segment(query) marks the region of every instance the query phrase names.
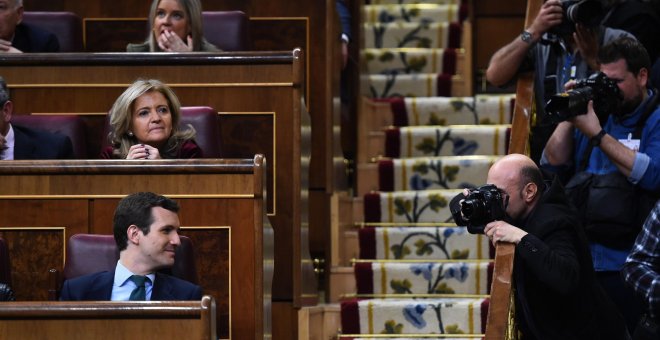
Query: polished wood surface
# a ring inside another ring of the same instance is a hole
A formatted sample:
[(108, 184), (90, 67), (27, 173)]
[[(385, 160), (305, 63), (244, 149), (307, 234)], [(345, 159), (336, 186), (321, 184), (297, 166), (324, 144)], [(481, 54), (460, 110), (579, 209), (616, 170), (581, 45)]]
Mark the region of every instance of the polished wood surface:
[(265, 166), (263, 157), (259, 155), (253, 159), (229, 160), (224, 159), (131, 161), (127, 160), (49, 161), (17, 161), (0, 163), (0, 180), (8, 185), (0, 186), (0, 234), (8, 243), (12, 265), (13, 287), (19, 300), (48, 300), (48, 269), (53, 268), (62, 271), (64, 262), (65, 240), (75, 233), (112, 234), (112, 215), (119, 199), (127, 194), (139, 191), (152, 191), (175, 199), (182, 206), (179, 215), (182, 225), (182, 234), (188, 236), (194, 244), (200, 285), (206, 294), (214, 296), (218, 302), (217, 320), (218, 336), (237, 339), (260, 338), (269, 331), (263, 324), (269, 324), (266, 301), (270, 294), (271, 278), (264, 276), (265, 269), (272, 261), (272, 237), (263, 202), (264, 196)]
[(474, 29), (475, 35), (473, 45), (475, 56), (475, 70), (486, 70), (491, 57), (499, 48), (509, 43), (522, 32), (525, 18), (525, 12), (526, 0), (510, 0), (506, 1), (496, 0), (471, 0), (474, 18)]
[(215, 322), (216, 305), (212, 296), (205, 296), (199, 301), (159, 301), (137, 302), (105, 302), (97, 301), (75, 302), (3, 302), (0, 312), (0, 338), (25, 340), (34, 339), (68, 340), (79, 339), (191, 339), (207, 340), (217, 340)]
[[(496, 248), (495, 265), (491, 287), (491, 298), (485, 336), (486, 339), (510, 339), (512, 330), (516, 328), (511, 324), (512, 296), (512, 278), (515, 250), (515, 245), (510, 243), (498, 243)], [(534, 74), (525, 74), (520, 76), (517, 83), (516, 104), (515, 104), (509, 153), (528, 154), (528, 142), (533, 99), (532, 100)], [(525, 27), (531, 24), (539, 11), (543, 2), (542, 0), (528, 0)]]
[[(303, 53), (299, 50), (284, 52), (187, 53), (162, 53), (34, 54), (30, 56), (0, 56), (0, 71), (11, 90), (16, 112), (33, 114), (70, 113), (90, 116), (87, 121), (95, 120), (91, 117), (108, 111), (119, 94), (137, 78), (157, 78), (171, 86), (184, 106), (205, 105), (213, 107), (221, 113), (259, 115), (262, 121), (270, 121), (273, 129), (264, 134), (273, 138), (241, 139), (253, 135), (254, 131), (228, 127), (220, 126), (225, 138), (233, 144), (240, 145), (251, 144), (250, 148), (224, 148), (231, 157), (250, 157), (256, 152), (265, 154), (268, 158), (268, 205), (269, 219), (276, 232), (275, 277), (273, 287), (273, 299), (299, 301), (302, 292), (300, 218), (301, 175), (300, 134), (304, 82)], [(151, 182), (163, 183), (162, 179)]]

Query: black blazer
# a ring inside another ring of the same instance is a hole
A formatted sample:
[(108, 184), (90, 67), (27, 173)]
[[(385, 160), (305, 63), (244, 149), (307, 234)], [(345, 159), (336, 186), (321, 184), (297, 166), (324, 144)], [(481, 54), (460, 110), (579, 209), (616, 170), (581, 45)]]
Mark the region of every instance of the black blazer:
[(73, 159), (74, 155), (72, 143), (68, 136), (52, 133), (45, 131), (32, 129), (12, 124), (15, 136), (14, 155), (14, 160), (39, 159)]
[[(87, 275), (65, 281), (60, 296), (60, 300), (65, 301), (82, 301), (86, 300), (109, 301), (111, 297), (114, 278), (114, 272), (105, 271)], [(184, 280), (171, 276), (157, 272), (151, 296), (151, 301), (170, 300), (201, 300), (202, 294), (201, 287)]]
[(53, 33), (34, 26), (23, 23), (16, 26), (14, 37), (12, 41), (12, 46), (20, 50), (25, 53), (56, 52), (60, 52), (60, 47), (58, 39)]
[(569, 204), (560, 181), (555, 179), (542, 195), (537, 204), (526, 220), (519, 223), (528, 234), (524, 236), (516, 247), (513, 276), (516, 290), (516, 315), (525, 339), (624, 339), (627, 332), (624, 320), (597, 282), (587, 240), (581, 227), (577, 213)]

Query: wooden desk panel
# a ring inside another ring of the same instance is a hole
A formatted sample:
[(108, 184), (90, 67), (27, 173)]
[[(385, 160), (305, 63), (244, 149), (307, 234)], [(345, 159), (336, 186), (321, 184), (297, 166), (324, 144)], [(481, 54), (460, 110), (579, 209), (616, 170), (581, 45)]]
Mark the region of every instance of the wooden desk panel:
[(199, 301), (99, 302), (3, 302), (3, 307), (0, 311), (0, 338), (27, 340), (36, 339), (64, 340), (87, 339), (178, 339), (213, 340), (217, 339), (215, 321), (216, 304), (211, 296), (205, 296)]
[(264, 263), (272, 263), (272, 253), (264, 252), (264, 247), (273, 242), (264, 238), (270, 234), (263, 201), (265, 175), (263, 158), (259, 156), (252, 160), (169, 160), (147, 161), (108, 160), (70, 161), (22, 161), (0, 162), (0, 181), (9, 185), (0, 186), (0, 233), (8, 242), (12, 266), (12, 284), (19, 300), (47, 300), (48, 270), (53, 267), (61, 271), (64, 265), (64, 240), (76, 233), (112, 234), (112, 216), (118, 200), (127, 194), (139, 191), (152, 191), (175, 199), (181, 206), (182, 234), (191, 238), (195, 247), (199, 282), (205, 293), (213, 296), (218, 300), (217, 323), (219, 337), (240, 339), (264, 338), (264, 296), (270, 296), (269, 278), (264, 277)]

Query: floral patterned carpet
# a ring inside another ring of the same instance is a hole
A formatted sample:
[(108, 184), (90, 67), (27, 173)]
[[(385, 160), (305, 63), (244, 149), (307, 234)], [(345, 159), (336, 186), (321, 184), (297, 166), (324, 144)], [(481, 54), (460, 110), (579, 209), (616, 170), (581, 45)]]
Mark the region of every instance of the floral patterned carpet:
[(364, 195), (364, 222), (359, 231), (359, 258), (352, 261), (357, 289), (354, 295), (341, 302), (342, 338), (365, 339), (371, 338), (406, 339), (432, 338), (471, 339), (483, 337), (488, 309), (494, 250), (486, 236), (469, 234), (465, 228), (454, 225), (447, 203), (464, 188), (485, 184), (488, 168), (507, 151), (514, 100), (513, 95), (479, 95), (472, 97), (451, 97), (451, 80), (462, 77), (463, 68), (458, 60), (464, 57), (465, 47), (460, 45), (463, 21), (467, 16), (466, 6), (462, 0), (373, 0), (364, 9), (365, 48), (361, 55), (369, 71), (364, 77), (368, 81), (371, 99), (390, 103), (393, 126), (382, 127), (385, 135), (382, 154), (372, 155), (377, 161), (379, 190)]

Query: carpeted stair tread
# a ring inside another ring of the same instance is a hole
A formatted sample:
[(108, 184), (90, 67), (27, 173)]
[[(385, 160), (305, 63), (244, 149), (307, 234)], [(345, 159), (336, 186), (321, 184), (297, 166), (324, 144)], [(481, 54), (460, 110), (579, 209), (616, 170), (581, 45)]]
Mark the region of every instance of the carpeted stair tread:
[(427, 226), (397, 227), (368, 227), (359, 229), (358, 234), (360, 248), (359, 259), (406, 260), (439, 260), (461, 259), (468, 260), (493, 258), (493, 250), (488, 238), (483, 235), (477, 235), (469, 234), (466, 228), (455, 226), (449, 227)]
[(399, 48), (403, 47), (426, 48), (461, 48), (462, 25), (457, 22), (434, 22), (430, 23), (425, 21), (418, 23), (413, 22), (367, 23), (363, 23), (364, 33), (365, 48)]
[(440, 156), (465, 155), (506, 155), (511, 125), (504, 124), (502, 125), (462, 125), (440, 126), (420, 126), (392, 128), (386, 130), (385, 157), (398, 158)]
[(431, 22), (459, 22), (465, 19), (467, 13), (467, 9), (460, 5), (456, 4), (376, 4), (372, 5), (365, 5), (363, 8), (363, 17), (365, 22), (374, 23), (405, 22), (420, 22), (424, 21)]
[(351, 300), (341, 302), (342, 334), (442, 334), (446, 333), (459, 334), (478, 334), (484, 332), (487, 312), (489, 302), (487, 298), (436, 298), (432, 299), (385, 299)]
[(461, 79), (461, 76), (441, 73), (405, 74), (389, 73), (391, 74), (371, 74), (361, 76), (369, 83), (369, 96), (373, 98), (412, 97), (449, 96), (452, 94), (452, 86), (454, 82)]
[(407, 191), (383, 192), (372, 192), (364, 195), (364, 214), (366, 222), (410, 223), (436, 223), (453, 222), (448, 205), (452, 198), (463, 191), (458, 189), (445, 189), (441, 190)]
[(390, 159), (378, 160), (379, 191), (397, 191), (439, 189), (454, 189), (473, 188), (485, 183), (490, 166), (497, 160), (500, 156), (442, 156), (438, 157), (425, 157)]
[[(354, 266), (358, 295), (372, 295), (378, 298), (387, 297), (392, 294), (417, 294), (431, 297), (435, 294), (475, 294), (484, 295), (489, 293), (490, 282), (492, 275), (492, 262), (487, 260), (466, 262), (456, 261), (428, 262), (388, 262), (384, 261), (372, 262), (356, 262)], [(422, 245), (417, 250), (424, 251), (426, 246)]]
[(418, 48), (387, 48), (373, 49), (362, 49), (362, 58), (366, 63), (369, 74), (422, 74), (426, 73), (433, 74), (456, 74), (458, 58), (464, 58), (465, 53), (463, 49)]
[(367, 2), (372, 5), (387, 4), (397, 5), (400, 4), (452, 4), (456, 5), (457, 4), (466, 3), (466, 0), (368, 0)]
[(501, 95), (481, 94), (474, 97), (414, 97), (379, 99), (390, 103), (393, 116), (393, 126), (426, 126), (439, 125), (443, 126), (469, 124), (510, 124), (513, 111), (515, 96), (511, 94)]

